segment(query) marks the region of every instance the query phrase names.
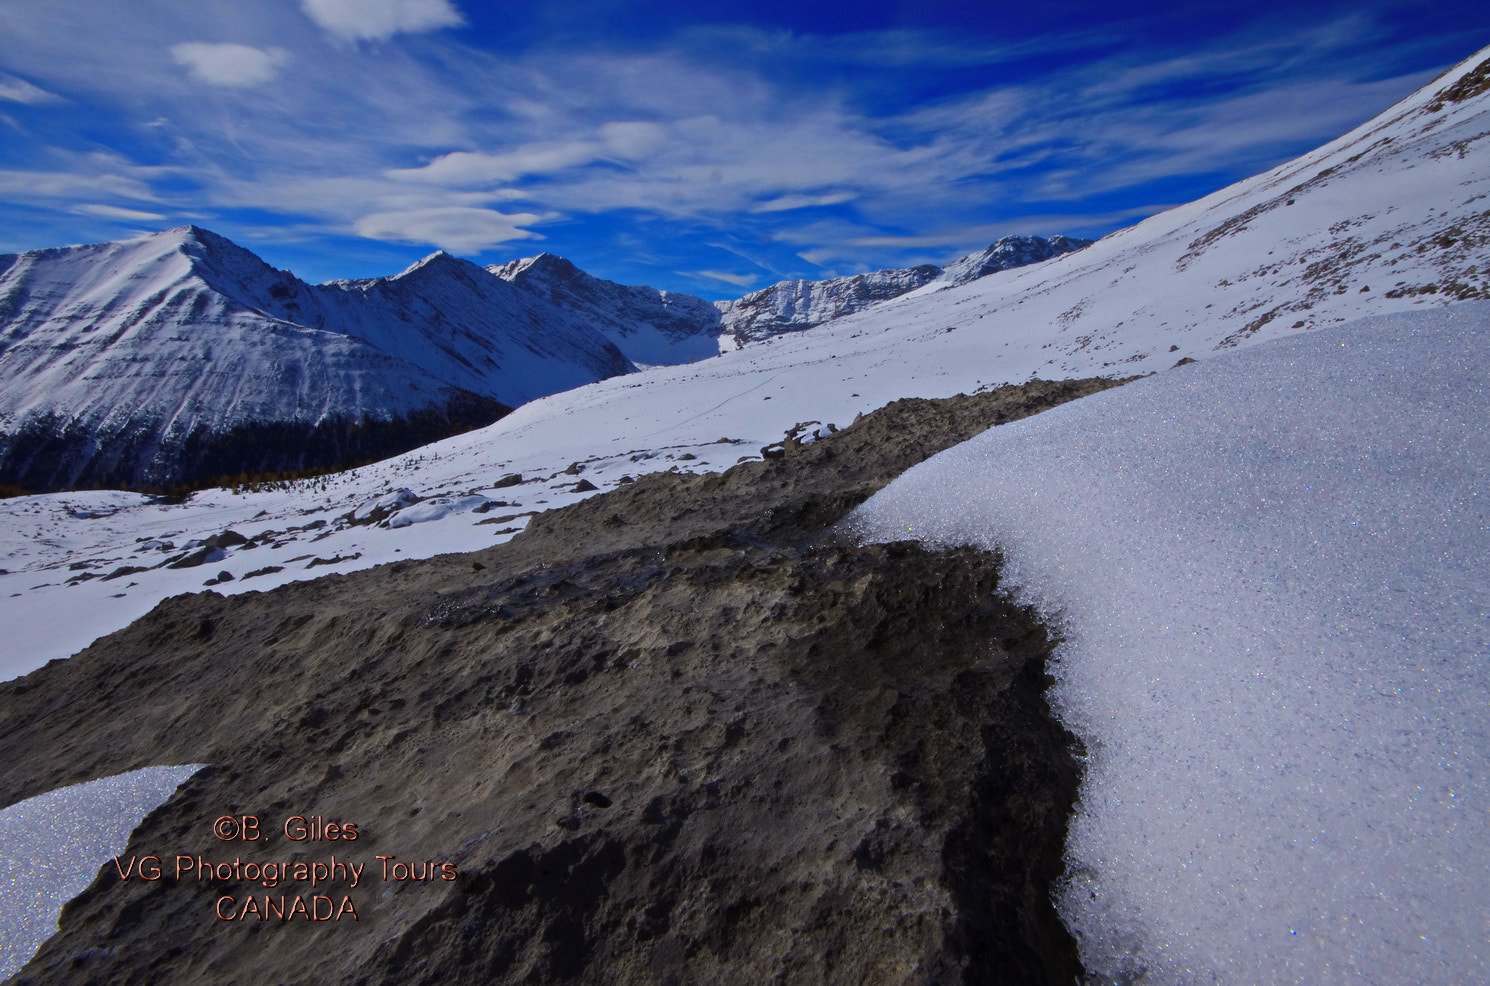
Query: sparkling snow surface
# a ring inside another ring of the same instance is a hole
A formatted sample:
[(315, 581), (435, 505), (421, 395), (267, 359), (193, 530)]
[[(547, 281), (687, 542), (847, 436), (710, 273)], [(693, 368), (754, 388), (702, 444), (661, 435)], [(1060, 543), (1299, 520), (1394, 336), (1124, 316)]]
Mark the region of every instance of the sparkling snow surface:
[(853, 519), (867, 539), (981, 544), (1006, 551), (1012, 584), (1062, 628), (1054, 702), (1090, 754), (1081, 807), (1069, 839), (1070, 882), (1060, 903), (1090, 969), (1108, 981), (1156, 983), (1490, 982), (1490, 578), (1490, 396), (1490, 302), (1441, 310), (1389, 315), (1274, 342), (1129, 385), (984, 434), (911, 470), (865, 504)]
[(55, 790), (0, 810), (0, 949), (0, 980), (11, 976), (24, 965), (58, 928), (58, 916), (64, 904), (88, 886), (104, 863), (125, 850), (130, 835), (140, 822), (203, 765), (149, 767)]

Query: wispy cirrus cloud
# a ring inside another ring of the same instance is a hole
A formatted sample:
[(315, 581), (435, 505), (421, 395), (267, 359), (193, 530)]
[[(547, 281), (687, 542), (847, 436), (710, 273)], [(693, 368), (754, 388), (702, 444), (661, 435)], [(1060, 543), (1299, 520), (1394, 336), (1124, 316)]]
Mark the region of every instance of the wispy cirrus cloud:
[(816, 195), (796, 194), (779, 196), (764, 202), (757, 203), (749, 208), (749, 212), (758, 213), (781, 212), (842, 204), (853, 201), (858, 195), (853, 191), (840, 191)]
[[(23, 142), (37, 131), (42, 98), (63, 98), (80, 121), (71, 147), (55, 120), (47, 121), (51, 144), (16, 142), (0, 175), (0, 202), (50, 203), (57, 216), (108, 217), (97, 208), (171, 216), (190, 209), (264, 232), (275, 215), (298, 243), (318, 226), (328, 235), (476, 253), (547, 235), (583, 265), (591, 249), (695, 278), (811, 275), (814, 265), (858, 269), (948, 258), (1009, 232), (1100, 233), (1175, 201), (1177, 182), (1202, 193), (1339, 133), (1410, 89), (1421, 73), (1388, 71), (1395, 51), (1370, 13), (1281, 26), (1259, 21), (1180, 48), (1147, 39), (1142, 23), (1021, 39), (896, 30), (816, 35), (707, 24), (641, 41), (519, 44), (502, 52), (466, 43), (462, 12), (449, 0), (279, 0), (250, 10), (163, 0), (133, 12), (77, 0), (8, 0), (0, 25), (15, 42), (0, 51), (0, 98), (9, 97)], [(111, 166), (81, 163), (106, 118), (115, 129)], [(740, 274), (731, 253), (760, 270)], [(941, 72), (959, 84), (926, 87)]]
[[(1141, 218), (1170, 199), (1120, 210), (1077, 208), (1063, 224), (1049, 206), (1185, 175), (1205, 175), (1267, 165), (1317, 134), (1342, 131), (1411, 88), (1419, 76), (1358, 80), (1362, 66), (1299, 86), (1331, 97), (1289, 110), (1285, 69), (1359, 32), (1354, 21), (1317, 31), (1245, 38), (1150, 64), (1129, 53), (1107, 55), (1080, 69), (972, 92), (883, 115), (857, 110), (846, 99), (808, 100), (734, 68), (705, 65), (672, 51), (633, 56), (609, 54), (583, 66), (570, 56), (536, 57), (524, 64), (551, 112), (527, 117), (536, 140), (507, 147), (455, 151), (416, 168), (390, 169), (387, 177), (457, 190), (492, 182), (512, 185), (555, 210), (601, 214), (630, 209), (683, 219), (742, 224), (776, 240), (773, 215), (840, 206), (853, 209), (856, 233), (800, 244), (794, 255), (806, 260), (867, 259), (906, 249), (969, 248), (968, 233), (904, 232), (907, 226), (954, 228), (946, 220), (969, 211), (1004, 214), (982, 226), (1004, 232), (1028, 231), (1008, 203), (1023, 201), (1036, 205), (1046, 233), (1091, 229), (1096, 215)], [(599, 114), (647, 120), (645, 144), (622, 154), (594, 136)], [(880, 45), (916, 47), (906, 36), (880, 37)], [(972, 61), (975, 53), (954, 45), (960, 61)], [(982, 58), (1012, 57), (1016, 53), (984, 51)], [(953, 59), (934, 49), (918, 57)]]
[(62, 209), (74, 202), (89, 202), (105, 195), (126, 200), (153, 202), (160, 200), (151, 183), (162, 177), (167, 169), (139, 167), (114, 155), (95, 153), (86, 155), (54, 154), (53, 167), (45, 170), (0, 169), (0, 199), (51, 199)]
[(535, 142), (497, 153), (458, 151), (443, 155), (419, 168), (389, 170), (388, 177), (397, 180), (414, 181), (458, 187), (491, 182), (509, 182), (528, 175), (544, 175), (598, 162), (608, 161), (618, 163), (637, 159), (659, 149), (670, 139), (666, 128), (657, 123), (620, 121), (602, 124), (590, 135)]
[(376, 213), (362, 217), (356, 223), (357, 234), (373, 239), (415, 244), (437, 244), (454, 252), (471, 254), (483, 252), (497, 245), (517, 240), (544, 238), (540, 234), (525, 228), (554, 217), (530, 213), (505, 214), (496, 210), (476, 207), (446, 206)]
[(168, 217), (163, 213), (124, 208), (116, 206), (92, 203), (75, 206), (72, 211), (82, 215), (95, 216), (132, 222), (156, 222), (165, 221)]
[(713, 270), (699, 270), (678, 273), (705, 277), (714, 280), (719, 281), (743, 288), (750, 287), (760, 279), (760, 274), (738, 274), (729, 272)]
[(0, 73), (0, 99), (30, 105), (62, 102), (61, 98), (18, 77)]

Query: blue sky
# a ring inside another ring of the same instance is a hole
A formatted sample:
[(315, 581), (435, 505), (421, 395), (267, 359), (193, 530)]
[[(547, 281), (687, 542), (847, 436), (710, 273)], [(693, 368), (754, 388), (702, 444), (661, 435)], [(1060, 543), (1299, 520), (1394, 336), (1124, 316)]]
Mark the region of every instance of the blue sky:
[(486, 264), (549, 250), (602, 277), (725, 299), (791, 277), (819, 277), (952, 259), (1010, 233), (1101, 235), (1250, 175), (1337, 136), (1490, 42), (1490, 20), (1480, 3), (1078, 3), (794, 2), (482, 3), (466, 0), (4, 0), (0, 23), (0, 252), (99, 241), (196, 222), (311, 280), (393, 273), (437, 247)]

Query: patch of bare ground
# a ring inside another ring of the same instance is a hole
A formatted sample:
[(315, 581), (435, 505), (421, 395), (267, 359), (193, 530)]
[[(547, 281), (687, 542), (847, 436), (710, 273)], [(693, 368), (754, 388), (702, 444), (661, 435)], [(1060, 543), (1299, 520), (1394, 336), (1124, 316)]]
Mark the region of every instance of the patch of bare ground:
[(1487, 59), (1438, 94), (1438, 101), (1429, 107), (1430, 111), (1436, 112), (1442, 109), (1442, 102), (1461, 102), (1490, 90), (1490, 59)]

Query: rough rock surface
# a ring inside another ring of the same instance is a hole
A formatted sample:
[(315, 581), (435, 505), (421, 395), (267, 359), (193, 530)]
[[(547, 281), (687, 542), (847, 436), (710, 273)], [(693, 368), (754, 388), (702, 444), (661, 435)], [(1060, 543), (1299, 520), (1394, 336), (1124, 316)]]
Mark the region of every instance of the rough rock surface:
[[(1111, 385), (1111, 381), (1032, 383), (974, 396), (898, 402), (816, 442), (786, 441), (779, 456), (716, 475), (657, 474), (538, 519), (508, 545), (224, 598), (211, 592), (175, 598), (77, 655), (0, 687), (0, 806), (60, 786), (155, 763), (211, 762), (137, 829), (125, 854), (200, 855), (212, 861), (352, 858), (372, 867), (361, 885), (317, 890), (356, 901), (356, 922), (217, 921), (218, 897), (310, 891), (194, 881), (120, 882), (111, 862), (62, 915), (62, 925), (16, 982), (145, 983), (161, 982), (1068, 983), (1081, 974), (1073, 944), (1049, 903), (1079, 774), (1072, 738), (1050, 719), (1043, 695), (1050, 638), (1032, 615), (998, 596), (999, 559), (972, 549), (933, 553), (913, 543), (861, 546), (836, 541), (829, 525), (903, 469), (972, 433)], [(288, 843), (279, 826), (294, 814), (358, 824), (357, 842)], [(379, 855), (455, 865), (458, 879), (396, 883), (374, 879)], [(216, 842), (210, 826), (222, 814), (257, 814), (269, 839), (247, 845)]]

